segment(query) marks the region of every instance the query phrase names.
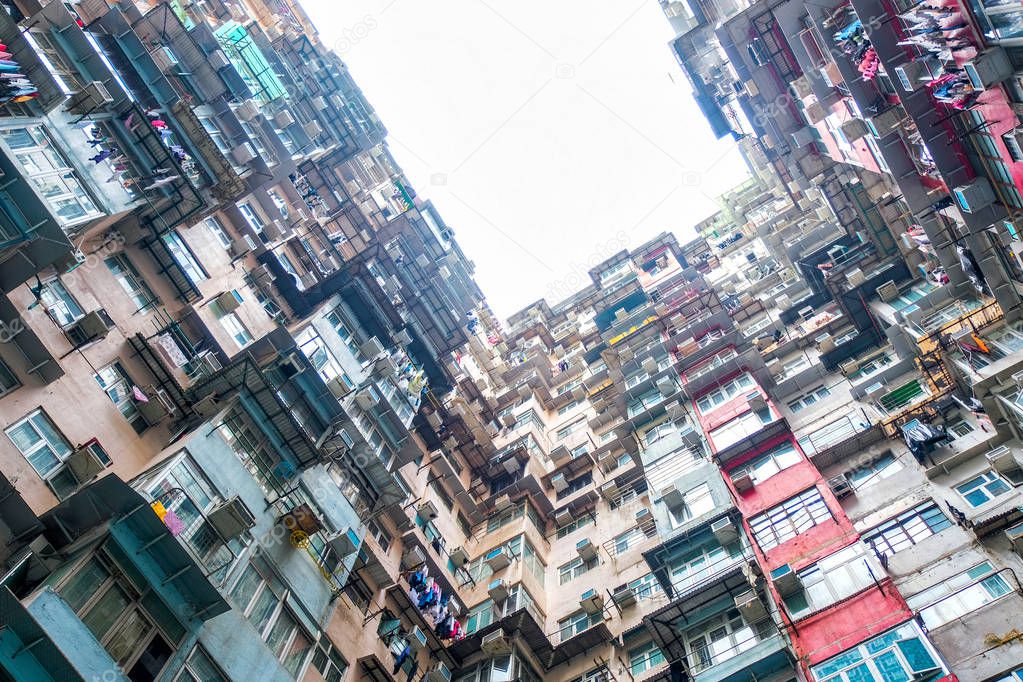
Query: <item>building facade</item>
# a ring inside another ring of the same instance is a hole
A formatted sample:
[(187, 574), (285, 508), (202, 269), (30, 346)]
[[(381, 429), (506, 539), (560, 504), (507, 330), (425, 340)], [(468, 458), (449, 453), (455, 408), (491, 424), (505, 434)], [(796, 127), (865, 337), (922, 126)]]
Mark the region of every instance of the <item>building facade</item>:
[[(668, 232), (607, 258), (589, 272), (590, 283), (561, 302), (536, 301), (502, 323), (491, 313), (451, 225), (412, 187), (388, 151), (385, 128), (339, 59), (293, 0), (15, 2), (0, 13), (8, 86), (0, 113), (0, 416), (0, 680), (610, 681), (643, 680), (988, 681), (1023, 680), (1023, 563), (1023, 329), (1008, 125), (1014, 86), (989, 75), (1013, 49), (1013, 10), (970, 6), (914, 18), (874, 21), (876, 8), (799, 3), (708, 5), (661, 2), (677, 35), (671, 45), (715, 134), (734, 135), (752, 171), (685, 244)], [(898, 51), (913, 52), (908, 71), (936, 68), (925, 44), (902, 39), (931, 19), (951, 25), (955, 60), (982, 46), (973, 67), (986, 88), (946, 125), (973, 129), (947, 146), (933, 143), (936, 80), (895, 80)]]

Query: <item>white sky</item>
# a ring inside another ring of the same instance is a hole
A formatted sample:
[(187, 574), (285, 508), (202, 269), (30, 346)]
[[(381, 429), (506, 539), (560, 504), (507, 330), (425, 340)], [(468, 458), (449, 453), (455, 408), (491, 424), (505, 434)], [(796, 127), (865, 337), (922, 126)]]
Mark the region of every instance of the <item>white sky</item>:
[(389, 145), (420, 197), (432, 199), (477, 268), (476, 278), (496, 313), (503, 318), (542, 296), (554, 303), (587, 284), (587, 269), (623, 248), (633, 247), (664, 231), (675, 232), (683, 242), (693, 237), (692, 225), (715, 211), (711, 198), (745, 179), (745, 167), (731, 140), (716, 141), (696, 104), (667, 44), (673, 34), (656, 0), (609, 1), (537, 0), (497, 3), (493, 0), (303, 0), (326, 41), (341, 53), (355, 78), (389, 130)]

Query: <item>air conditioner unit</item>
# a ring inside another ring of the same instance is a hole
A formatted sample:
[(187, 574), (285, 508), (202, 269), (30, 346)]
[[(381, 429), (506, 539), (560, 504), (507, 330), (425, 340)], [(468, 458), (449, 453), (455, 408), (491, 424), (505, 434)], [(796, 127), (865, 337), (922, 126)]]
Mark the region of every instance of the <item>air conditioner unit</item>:
[(554, 516), (557, 527), (562, 527), (572, 522), (573, 518), (571, 511), (566, 508), (556, 511)]
[(618, 606), (624, 608), (632, 605), (636, 603), (636, 597), (635, 590), (626, 583), (615, 588), (612, 593), (613, 599)]
[(668, 375), (658, 380), (656, 385), (661, 394), (666, 397), (676, 393), (676, 384)]
[(250, 510), (237, 495), (220, 503), (208, 513), (206, 519), (226, 542), (237, 538), (245, 532), (255, 526), (255, 518)]
[(426, 672), (425, 678), (426, 682), (451, 682), (453, 677), (452, 672), (443, 662), (438, 661), (429, 668)]
[(764, 620), (768, 617), (768, 613), (763, 602), (752, 589), (739, 594), (734, 597), (734, 602), (737, 609), (740, 613), (747, 624), (760, 622)]
[(425, 564), (426, 558), (424, 551), (417, 545), (415, 546), (407, 547), (402, 556), (401, 563), (404, 568), (411, 568)]
[(507, 599), (509, 593), (509, 589), (507, 581), (501, 579), (497, 579), (490, 582), (488, 586), (488, 594), (494, 602), (500, 603)]
[(87, 314), (68, 327), (65, 332), (69, 340), (77, 347), (93, 341), (105, 338), (114, 325), (104, 310), (97, 310)]
[(637, 510), (634, 517), (637, 524), (641, 526), (652, 519), (652, 515), (650, 509), (646, 508), (641, 509)]
[(666, 404), (665, 408), (669, 419), (674, 420), (681, 419), (685, 414), (685, 409), (681, 403), (682, 402), (675, 400), (677, 401), (672, 401)]
[(963, 70), (975, 90), (984, 90), (1007, 79), (1013, 75), (1014, 68), (1006, 51), (999, 47), (994, 47), (983, 52), (973, 59), (963, 64)]
[(828, 481), (829, 487), (835, 496), (840, 499), (847, 496), (855, 493), (855, 490), (846, 474), (842, 474), (831, 478)]
[(449, 557), (455, 567), (461, 567), (469, 562), (469, 556), (466, 550), (462, 547), (456, 547), (450, 552)]
[(42, 564), (43, 567), (50, 571), (55, 571), (63, 564), (65, 560), (61, 553), (57, 551), (45, 536), (39, 535), (28, 543), (27, 548), (36, 561)]
[(893, 280), (890, 280), (876, 288), (876, 292), (881, 301), (886, 302), (890, 302), (894, 300), (898, 297), (899, 293), (898, 287)]
[(158, 69), (163, 72), (170, 72), (176, 69), (179, 63), (177, 59), (169, 49), (164, 47), (159, 47), (148, 54), (156, 65)]
[(850, 142), (858, 140), (869, 134), (870, 130), (865, 121), (859, 118), (853, 118), (844, 122), (840, 127), (842, 133), (846, 138)]
[(578, 541), (576, 544), (576, 550), (578, 555), (583, 559), (587, 561), (597, 557), (597, 549), (590, 539), (586, 538)]
[(799, 591), (803, 588), (802, 582), (797, 573), (793, 570), (789, 564), (784, 564), (770, 572), (770, 578), (781, 596), (789, 596)]
[(375, 391), (370, 386), (357, 392), (355, 396), (355, 400), (359, 407), (365, 410), (369, 410), (378, 404), (379, 399)]
[(717, 520), (711, 524), (711, 531), (722, 546), (727, 545), (739, 539), (739, 534), (738, 529), (735, 523), (731, 518), (726, 517)]
[(847, 377), (852, 374), (859, 370), (859, 363), (855, 360), (851, 360), (843, 363), (839, 366), (841, 372)]
[(418, 651), (427, 646), (427, 635), (422, 629), (414, 625), (408, 635), (406, 640), (412, 651)]
[(403, 328), (395, 334), (395, 339), (397, 343), (403, 346), (409, 346), (412, 342), (412, 338), (410, 333), (407, 329)]
[(432, 501), (425, 501), (418, 506), (418, 515), (422, 518), (428, 520), (433, 520), (438, 518), (439, 514), (435, 505)]
[(504, 494), (497, 497), (494, 501), (494, 507), (495, 511), (499, 512), (509, 508), (513, 504), (508, 494)]
[(231, 65), (231, 62), (224, 52), (220, 50), (216, 50), (207, 56), (210, 65), (213, 69), (218, 71)]
[(1023, 161), (1023, 126), (1020, 126), (1002, 135), (1002, 139), (1008, 150), (1013, 160), (1018, 161)]
[(260, 114), (260, 108), (256, 101), (251, 99), (244, 102), (234, 109), (234, 113), (239, 120), (243, 122), (250, 122)]
[(652, 375), (656, 373), (658, 368), (658, 364), (656, 358), (652, 357), (647, 357), (642, 361), (642, 365), (643, 370)]
[(228, 248), (228, 252), (232, 259), (239, 259), (250, 251), (249, 245), (247, 241), (243, 239), (237, 239), (232, 241), (231, 245)]
[(846, 272), (846, 277), (848, 284), (852, 287), (857, 287), (866, 282), (866, 278), (863, 272), (860, 268), (855, 268)]
[(506, 547), (502, 546), (492, 550), (484, 556), (484, 560), (493, 571), (498, 571), (507, 567), (511, 562), (511, 558)]
[(817, 338), (817, 349), (820, 354), (825, 354), (835, 350), (836, 346), (835, 339), (829, 334), (826, 333)]
[(773, 378), (781, 375), (783, 371), (783, 364), (781, 360), (777, 358), (768, 361), (765, 365), (766, 370)]
[(331, 394), (339, 401), (351, 393), (352, 389), (344, 380), (343, 376), (340, 375), (332, 378), (326, 382), (326, 385)]
[(828, 111), (822, 103), (815, 101), (805, 107), (804, 112), (810, 124), (817, 124), (824, 120), (828, 115)]
[(154, 425), (158, 423), (167, 416), (170, 412), (167, 405), (158, 396), (157, 392), (152, 390), (147, 390), (147, 397), (149, 398), (147, 402), (135, 402), (135, 406), (142, 415), (147, 424)]
[(804, 126), (791, 134), (792, 141), (796, 147), (803, 147), (809, 145), (815, 141), (814, 129), (808, 126)]
[(952, 193), (960, 209), (967, 213), (976, 213), (995, 202), (995, 195), (987, 178), (980, 176), (966, 184), (953, 188)]
[(231, 151), (232, 161), (239, 166), (245, 166), (257, 158), (257, 151), (251, 143), (245, 142), (240, 144)]
[(514, 414), (508, 413), (501, 416), (501, 421), (504, 426), (508, 428), (512, 428), (515, 424), (517, 420)]
[(106, 463), (102, 461), (93, 449), (87, 445), (76, 450), (72, 454), (66, 458), (65, 463), (77, 482), (81, 485), (90, 481), (105, 469)]
[(942, 71), (941, 61), (934, 57), (929, 55), (925, 57), (920, 57), (895, 67), (895, 74), (904, 90), (911, 93), (922, 83), (928, 82), (938, 77)]
[(1023, 557), (1023, 523), (1009, 528), (1005, 530), (1005, 534), (1014, 550)]
[(328, 109), (329, 105), (325, 97), (321, 96), (315, 96), (310, 100), (314, 108), (320, 111)]
[(755, 412), (759, 412), (767, 409), (768, 405), (766, 400), (763, 395), (759, 393), (747, 395), (747, 403), (750, 410)]
[(510, 641), (505, 635), (503, 630), (498, 630), (482, 637), (480, 641), (480, 648), (482, 652), (488, 656), (496, 656), (510, 653), (512, 649)]
[(601, 485), (600, 489), (601, 495), (607, 499), (613, 499), (619, 492), (619, 488), (617, 482), (613, 480), (611, 480)]
[(512, 474), (519, 470), (520, 466), (517, 459), (513, 456), (509, 457), (502, 461), (502, 466), (507, 473)]
[(586, 612), (590, 614), (598, 613), (602, 611), (604, 606), (604, 602), (603, 595), (596, 589), (590, 589), (581, 594), (579, 603), (581, 608)]
[(571, 459), (571, 453), (565, 445), (559, 445), (551, 450), (550, 456), (551, 460), (557, 465), (558, 465)]
[(375, 358), (383, 353), (384, 349), (380, 341), (375, 336), (370, 338), (359, 346), (360, 354), (369, 359)]
[(220, 403), (214, 396), (210, 395), (194, 402), (190, 406), (193, 412), (202, 418), (208, 418), (212, 417), (218, 413), (220, 409)]
[(87, 116), (113, 103), (113, 99), (103, 83), (99, 81), (91, 81), (80, 90), (73, 93), (67, 102), (66, 107), (67, 112), (76, 116)]
[(222, 312), (226, 314), (234, 311), (241, 305), (241, 297), (237, 294), (235, 290), (231, 290), (218, 295), (214, 300), (214, 301)]
[(550, 481), (552, 486), (555, 490), (559, 492), (563, 491), (567, 489), (568, 485), (567, 481), (563, 473), (558, 473), (551, 477)]
[(327, 544), (337, 557), (345, 557), (349, 556), (357, 551), (361, 543), (359, 536), (353, 529), (349, 528), (344, 531), (338, 533), (327, 540)]
[(307, 136), (314, 139), (320, 136), (323, 132), (323, 128), (318, 121), (311, 121), (303, 125), (303, 130)]
[(995, 471), (1004, 473), (1016, 469), (1020, 469), (1020, 464), (1017, 460), (1012, 450), (1006, 444), (993, 449), (986, 453), (985, 457), (991, 466)]
[(661, 499), (669, 508), (674, 509), (682, 507), (684, 504), (684, 495), (674, 484), (670, 484), (661, 489), (660, 494)]
[(279, 129), (287, 128), (295, 123), (295, 119), (289, 110), (282, 110), (274, 115), (274, 122)]
[(902, 121), (905, 117), (905, 113), (901, 106), (893, 106), (866, 121), (873, 135), (878, 138), (882, 138), (898, 130)]

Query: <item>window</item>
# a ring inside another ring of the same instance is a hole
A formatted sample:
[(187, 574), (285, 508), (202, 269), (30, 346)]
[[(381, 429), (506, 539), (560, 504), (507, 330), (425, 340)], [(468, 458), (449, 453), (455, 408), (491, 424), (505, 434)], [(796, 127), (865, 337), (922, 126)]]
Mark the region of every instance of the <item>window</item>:
[(594, 519), (588, 515), (574, 520), (567, 524), (558, 528), (556, 532), (556, 538), (561, 539), (578, 530), (594, 522)]
[(575, 421), (565, 426), (558, 429), (555, 436), (556, 440), (562, 440), (586, 425), (587, 420), (584, 418)]
[(242, 348), (252, 341), (253, 337), (237, 316), (232, 312), (228, 313), (224, 313), (219, 319), (222, 326), (237, 344), (239, 348)]
[(515, 520), (523, 517), (525, 512), (526, 502), (524, 502), (511, 509), (507, 510), (496, 516), (492, 516), (488, 519), (487, 526), (487, 533), (494, 532)]
[(226, 249), (232, 247), (232, 241), (226, 232), (220, 220), (215, 216), (210, 216), (204, 219), (203, 223), (212, 236), (218, 241), (222, 247)]
[(174, 682), (228, 682), (228, 678), (222, 674), (212, 659), (201, 647), (197, 646), (188, 657), (183, 668), (174, 679)]
[(357, 338), (353, 330), (356, 327), (350, 322), (346, 313), (345, 313), (340, 306), (326, 316), (327, 321), (331, 324), (341, 339), (349, 348), (356, 360), (362, 363), (363, 359)]
[(787, 404), (790, 410), (795, 413), (807, 408), (829, 396), (831, 391), (826, 387), (822, 386), (806, 392), (803, 395)]
[(145, 310), (159, 301), (141, 277), (138, 272), (124, 254), (118, 254), (105, 259), (106, 266), (139, 311)]
[(694, 673), (702, 671), (721, 663), (755, 646), (773, 624), (765, 621), (752, 625), (746, 624), (737, 610), (732, 609), (693, 628), (684, 633), (687, 653), (688, 667)]
[(927, 501), (863, 534), (863, 541), (873, 548), (878, 554), (889, 556), (909, 547), (951, 526), (951, 522), (934, 502)]
[(246, 221), (253, 230), (258, 233), (262, 233), (264, 226), (264, 221), (248, 202), (243, 202), (238, 204), (239, 210)]
[(556, 500), (561, 500), (592, 484), (593, 480), (592, 472), (587, 472), (568, 482), (567, 487), (563, 490), (558, 492), (556, 496)]
[(614, 541), (614, 552), (616, 556), (625, 553), (631, 548), (641, 543), (643, 539), (647, 537), (643, 530), (637, 527), (615, 536)]
[(749, 470), (754, 482), (759, 483), (790, 467), (804, 461), (791, 442), (787, 442), (755, 458), (745, 467)]
[(516, 416), (516, 420), (511, 429), (518, 429), (530, 426), (542, 431), (545, 427), (543, 421), (537, 413), (532, 408)]
[(49, 315), (62, 327), (67, 327), (84, 316), (85, 312), (59, 279), (53, 279), (44, 283), (39, 293), (39, 298)]
[(542, 587), (544, 585), (546, 566), (539, 557), (535, 549), (527, 539), (523, 544), (523, 561), (526, 567)]
[(93, 556), (71, 573), (69, 579), (58, 588), (59, 594), (100, 643), (129, 679), (157, 679), (172, 657), (176, 643), (184, 637), (184, 629), (174, 618), (164, 603), (150, 589), (142, 590), (128, 580), (106, 553)]
[(634, 595), (637, 600), (650, 599), (661, 593), (661, 586), (652, 573), (648, 573), (640, 578), (634, 579), (627, 584), (630, 589), (632, 589)]
[[(225, 544), (218, 533), (206, 520), (206, 515), (222, 500), (211, 484), (187, 454), (182, 453), (154, 472), (140, 478), (135, 487), (144, 492), (150, 500), (160, 503), (169, 514), (178, 522), (175, 535), (210, 573), (216, 584), (222, 583), (236, 555), (242, 548), (242, 541), (234, 540)], [(170, 525), (165, 516), (164, 523)]]
[(915, 621), (910, 621), (810, 669), (813, 677), (817, 682), (891, 682), (895, 680), (925, 680), (936, 679), (946, 672), (925, 636), (921, 632)]
[(369, 533), (377, 542), (385, 553), (389, 548), (392, 541), (391, 535), (374, 519), (370, 519), (366, 521), (366, 526)]
[(791, 616), (796, 618), (822, 610), (841, 600), (851, 596), (871, 585), (882, 575), (882, 570), (865, 544), (858, 542), (822, 559), (798, 572), (803, 589), (784, 599)]
[(313, 655), (312, 665), (320, 674), (326, 682), (340, 682), (349, 665), (335, 646), (327, 638), (322, 638)]
[(702, 414), (707, 414), (726, 402), (755, 387), (755, 382), (750, 374), (744, 373), (701, 396), (697, 401), (697, 406)]
[(34, 28), (23, 33), (26, 40), (34, 49), (42, 62), (58, 84), (62, 92), (66, 95), (70, 95), (82, 89), (80, 73), (65, 59), (63, 51), (57, 47), (52, 36), (43, 29)]
[[(73, 493), (80, 483), (69, 468), (61, 466), (73, 453), (71, 445), (42, 410), (37, 410), (5, 430), (6, 433), (42, 479), (46, 481), (58, 498), (63, 499)], [(98, 445), (92, 452), (106, 465), (110, 465), (110, 460)]]
[(673, 529), (692, 519), (697, 518), (715, 509), (715, 503), (708, 483), (703, 483), (683, 494), (683, 501), (681, 506), (668, 509)]
[(295, 335), (296, 342), (303, 353), (320, 376), (326, 382), (340, 376), (345, 385), (350, 388), (354, 388), (354, 383), (344, 371), (332, 352), (313, 327), (310, 326)]
[(289, 593), (283, 584), (276, 577), (266, 578), (251, 563), (245, 569), (230, 593), (231, 599), (256, 629), (276, 657), (292, 675), (297, 675), (311, 647), (311, 642), (287, 607)]
[(595, 557), (588, 560), (584, 560), (579, 557), (559, 567), (559, 583), (563, 585), (580, 576), (599, 565), (599, 557)]
[(672, 435), (678, 432), (678, 427), (674, 422), (668, 421), (660, 424), (646, 431), (643, 438), (646, 445), (650, 446), (661, 439)]
[(670, 582), (676, 593), (679, 594), (702, 583), (708, 577), (719, 574), (728, 566), (732, 565), (741, 558), (742, 552), (741, 542), (734, 542), (726, 546), (722, 546), (718, 544), (709, 544), (687, 553), (669, 562)]
[(628, 419), (630, 419), (655, 406), (660, 404), (665, 399), (661, 391), (655, 388), (649, 391), (635, 400), (629, 403), (627, 410)]
[(21, 386), (20, 381), (10, 368), (0, 359), (0, 397), (5, 396)]
[(718, 452), (755, 434), (775, 418), (769, 406), (759, 410), (747, 412), (712, 430), (709, 434)]
[(1011, 490), (1011, 486), (993, 471), (988, 471), (957, 486), (956, 490), (966, 501), (972, 507), (979, 507), (991, 501), (995, 498), (1007, 493)]
[(193, 285), (208, 278), (207, 275), (186, 244), (176, 232), (172, 231), (164, 234), (161, 238), (172, 258)]
[(817, 525), (833, 518), (831, 513), (817, 489), (812, 488), (750, 519), (750, 525), (756, 540), (761, 549), (766, 551)]
[(643, 645), (630, 649), (628, 652), (630, 671), (634, 677), (659, 666), (665, 662), (665, 658), (663, 654), (654, 642), (651, 641)]
[(13, 152), (12, 156), (42, 199), (57, 216), (62, 227), (68, 227), (82, 223), (102, 215), (80, 179), (54, 140), (42, 126), (28, 126), (20, 128), (8, 128), (0, 131), (0, 139)]
[(148, 426), (137, 406), (133, 395), (134, 385), (119, 362), (115, 362), (98, 370), (94, 376), (98, 384), (137, 433), (143, 432)]
[(921, 592), (906, 599), (908, 605), (919, 613), (928, 629), (934, 629), (976, 610), (1010, 593), (1012, 589), (1008, 583), (1001, 575), (995, 573), (991, 562), (984, 562), (974, 567), (951, 577)]
[(568, 617), (558, 621), (558, 639), (562, 642), (583, 632), (589, 628), (602, 622), (602, 613), (589, 614), (581, 610)]
[(218, 149), (222, 153), (226, 155), (232, 151), (232, 146), (227, 140), (217, 121), (210, 117), (200, 116), (199, 121), (210, 137)]

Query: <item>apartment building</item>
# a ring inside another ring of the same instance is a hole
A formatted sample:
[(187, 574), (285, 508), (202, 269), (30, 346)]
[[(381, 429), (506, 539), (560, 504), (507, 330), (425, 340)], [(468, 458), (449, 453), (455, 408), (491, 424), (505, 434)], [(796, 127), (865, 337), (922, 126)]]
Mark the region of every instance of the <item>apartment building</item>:
[[(536, 301), (502, 323), (490, 311), (452, 228), (406, 178), (386, 147), (386, 130), (338, 57), (325, 47), (300, 6), (290, 0), (17, 2), (0, 14), (3, 42), (18, 73), (0, 111), (0, 283), (0, 415), (0, 680), (427, 680), (433, 682), (700, 680), (1019, 680), (1023, 674), (1021, 613), (1023, 349), (1011, 205), (996, 202), (972, 213), (958, 203), (958, 175), (906, 176), (889, 148), (910, 132), (843, 143), (857, 89), (840, 54), (827, 52), (829, 85), (812, 76), (809, 36), (835, 38), (856, 6), (751, 3), (716, 7), (662, 2), (679, 35), (672, 44), (716, 133), (736, 133), (753, 178), (726, 193), (690, 243), (666, 233), (608, 257), (589, 272), (591, 282), (561, 302)], [(804, 83), (832, 114), (810, 123), (806, 103), (757, 109)], [(985, 13), (1003, 46), (1011, 54), (1011, 11), (992, 7)], [(878, 80), (890, 66), (879, 47)], [(827, 121), (846, 102), (849, 117)]]

